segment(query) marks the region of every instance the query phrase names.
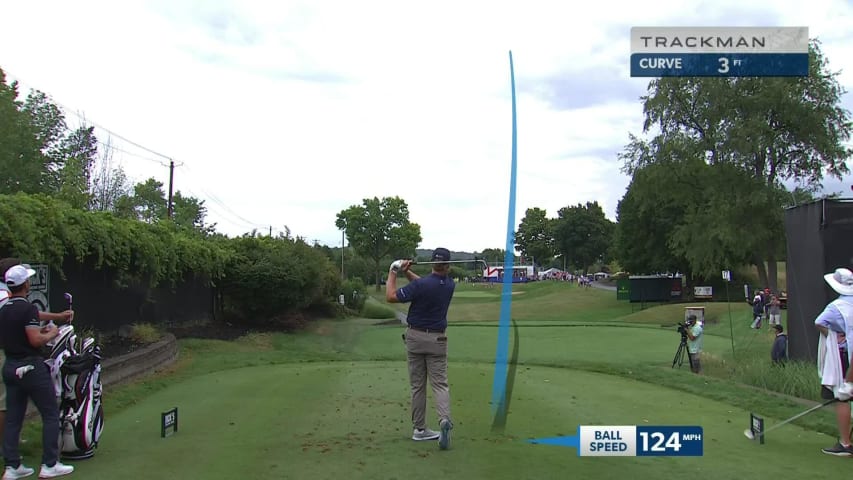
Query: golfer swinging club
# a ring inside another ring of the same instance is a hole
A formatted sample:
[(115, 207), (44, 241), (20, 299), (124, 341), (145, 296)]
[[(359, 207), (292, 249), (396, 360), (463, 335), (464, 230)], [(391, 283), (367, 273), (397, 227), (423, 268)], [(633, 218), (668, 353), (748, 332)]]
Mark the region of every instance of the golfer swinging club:
[[(414, 429), (412, 439), (418, 441), (438, 439), (439, 447), (443, 450), (449, 448), (452, 425), (450, 414), (450, 399), (447, 372), (447, 313), (454, 293), (455, 285), (449, 274), (450, 265), (446, 263), (433, 263), (431, 275), (422, 278), (410, 271), (411, 260), (396, 260), (391, 265), (386, 286), (386, 302), (391, 303), (411, 303), (407, 317), (408, 327), (403, 337), (406, 345), (411, 393), (412, 420)], [(439, 421), (440, 433), (426, 427), (426, 383), (427, 375), (432, 388)], [(437, 248), (432, 255), (432, 262), (450, 261), (450, 251), (444, 248)], [(403, 272), (410, 283), (398, 289), (396, 283), (398, 272)]]

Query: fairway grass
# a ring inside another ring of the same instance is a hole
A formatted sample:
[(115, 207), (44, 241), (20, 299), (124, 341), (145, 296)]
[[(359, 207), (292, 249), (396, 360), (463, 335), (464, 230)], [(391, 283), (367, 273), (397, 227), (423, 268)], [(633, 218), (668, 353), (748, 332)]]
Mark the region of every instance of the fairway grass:
[[(435, 442), (411, 442), (406, 371), (403, 362), (324, 362), (298, 365), (270, 365), (226, 370), (185, 380), (142, 399), (133, 407), (111, 415), (96, 458), (77, 464), (76, 476), (88, 479), (196, 478), (215, 479), (252, 478), (311, 479), (416, 479), (619, 478), (629, 472), (633, 479), (675, 478), (688, 473), (695, 478), (733, 479), (746, 478), (823, 478), (843, 460), (814, 453), (832, 442), (832, 438), (787, 425), (768, 436), (768, 445), (760, 446), (742, 436), (749, 412), (728, 405), (665, 388), (606, 375), (547, 367), (526, 367), (519, 369), (509, 420), (504, 434), (492, 434), (489, 401), (491, 365), (459, 362), (451, 363), (452, 403), (455, 425), (451, 451), (439, 451)], [(577, 425), (703, 425), (705, 456), (680, 458), (579, 458), (572, 448), (528, 444), (525, 440), (536, 437), (574, 434)], [(160, 439), (159, 413), (175, 406), (179, 408), (179, 431), (171, 437)], [(433, 427), (436, 423), (431, 403), (428, 416)]]

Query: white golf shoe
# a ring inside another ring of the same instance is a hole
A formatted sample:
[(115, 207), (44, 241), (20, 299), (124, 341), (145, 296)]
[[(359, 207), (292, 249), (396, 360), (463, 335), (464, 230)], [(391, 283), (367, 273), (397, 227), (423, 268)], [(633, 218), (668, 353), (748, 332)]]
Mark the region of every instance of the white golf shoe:
[(433, 440), (438, 439), (440, 435), (438, 432), (428, 429), (430, 428), (418, 429), (417, 428), (413, 430), (412, 440), (418, 441), (422, 441)]
[(450, 446), (451, 440), (451, 436), (450, 432), (453, 427), (452, 422), (448, 419), (442, 419), (440, 423), (440, 431), (438, 443), (441, 450), (447, 450)]
[(69, 465), (65, 465), (57, 461), (53, 466), (49, 467), (43, 464), (42, 463), (41, 469), (39, 474), (39, 478), (52, 478), (61, 476), (69, 474), (74, 471), (74, 467)]
[(35, 472), (34, 469), (27, 467), (22, 464), (20, 464), (16, 469), (9, 466), (7, 466), (1, 480), (14, 480), (27, 477), (31, 475)]

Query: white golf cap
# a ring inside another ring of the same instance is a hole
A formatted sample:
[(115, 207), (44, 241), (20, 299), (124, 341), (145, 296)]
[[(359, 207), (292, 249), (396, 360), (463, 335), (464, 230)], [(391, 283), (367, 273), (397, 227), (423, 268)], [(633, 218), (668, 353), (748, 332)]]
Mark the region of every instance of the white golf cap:
[(16, 287), (22, 285), (28, 281), (30, 277), (35, 276), (36, 271), (30, 268), (28, 268), (22, 265), (15, 265), (7, 270), (5, 277), (5, 282), (8, 287)]

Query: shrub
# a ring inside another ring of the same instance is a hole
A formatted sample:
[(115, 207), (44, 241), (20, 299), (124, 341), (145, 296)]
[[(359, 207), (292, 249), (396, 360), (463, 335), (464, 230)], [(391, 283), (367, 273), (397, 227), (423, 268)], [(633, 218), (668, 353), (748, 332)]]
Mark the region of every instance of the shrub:
[(350, 309), (357, 312), (362, 310), (365, 304), (365, 300), (367, 297), (365, 283), (359, 278), (354, 278), (349, 280), (344, 281), (341, 287), (341, 294), (343, 294), (345, 298), (345, 306)]
[(365, 302), (361, 311), (361, 315), (366, 318), (375, 319), (393, 319), (397, 317), (395, 311), (390, 307), (381, 304), (371, 299), (370, 301)]
[(314, 249), (302, 240), (285, 237), (260, 237), (248, 235), (228, 241), (234, 252), (229, 263), (226, 276), (221, 283), (226, 314), (235, 321), (252, 325), (266, 325), (271, 321), (287, 328), (301, 324), (304, 320), (296, 320), (292, 315), (318, 305), (328, 304), (336, 295), (340, 282), (337, 269), (319, 249)]
[(151, 324), (145, 323), (140, 324), (134, 324), (131, 326), (130, 339), (139, 344), (148, 344), (153, 343), (161, 339), (162, 334), (158, 328)]

